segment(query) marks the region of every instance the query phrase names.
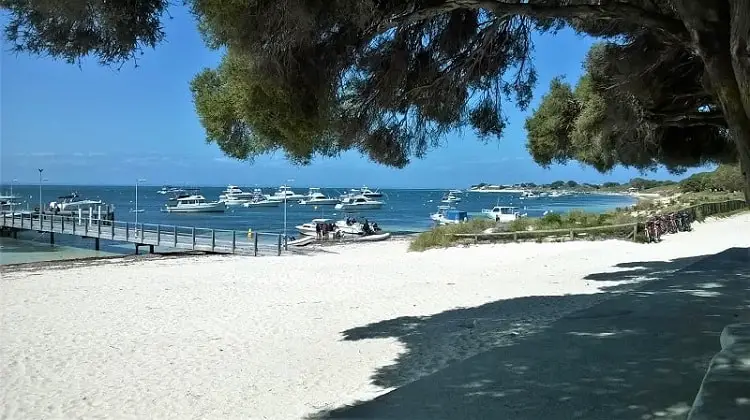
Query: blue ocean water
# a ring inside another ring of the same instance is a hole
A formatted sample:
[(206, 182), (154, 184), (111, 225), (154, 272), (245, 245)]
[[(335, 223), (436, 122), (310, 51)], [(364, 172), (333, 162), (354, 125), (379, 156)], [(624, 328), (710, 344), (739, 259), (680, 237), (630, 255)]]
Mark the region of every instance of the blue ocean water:
[[(134, 222), (137, 214), (138, 223), (148, 223), (246, 231), (250, 229), (259, 232), (284, 232), (284, 206), (266, 208), (230, 207), (226, 213), (203, 213), (183, 214), (162, 212), (168, 196), (156, 193), (161, 187), (140, 186), (138, 190), (138, 207), (144, 211), (136, 214), (129, 211), (135, 208), (135, 186), (73, 186), (43, 185), (41, 192), (44, 206), (62, 196), (75, 192), (82, 198), (98, 199), (115, 206), (115, 220)], [(464, 193), (462, 201), (454, 206), (459, 209), (467, 211), (470, 216), (478, 214), (484, 209), (498, 205), (514, 205), (531, 217), (538, 216), (549, 210), (560, 213), (576, 209), (597, 212), (633, 205), (632, 197), (614, 195), (580, 194), (557, 197), (544, 197), (522, 200), (518, 193)], [(358, 214), (378, 223), (383, 229), (397, 234), (425, 231), (434, 225), (428, 216), (436, 211), (445, 190), (422, 190), (386, 189), (382, 191), (385, 204), (381, 209), (362, 212)], [(53, 252), (33, 250), (47, 248), (45, 235), (29, 232), (19, 242), (4, 238), (0, 245), (0, 265), (31, 260), (36, 261), (61, 258)], [(287, 230), (289, 235), (295, 235), (294, 226), (318, 217), (343, 218), (345, 213), (338, 212), (331, 206), (321, 206), (316, 209), (289, 201), (287, 209)], [(21, 208), (33, 209), (39, 205), (39, 185), (13, 185), (13, 192), (22, 202)], [(65, 236), (56, 238), (57, 245), (53, 248), (65, 254), (72, 253), (79, 257), (81, 249), (91, 250), (90, 240)], [(104, 243), (98, 255), (133, 253), (132, 244)], [(200, 192), (209, 200), (216, 200), (225, 187), (201, 187)], [(338, 196), (347, 189), (322, 189), (325, 195)], [(307, 191), (307, 186), (293, 186), (294, 191), (304, 195)], [(277, 188), (269, 187), (263, 189), (265, 193), (273, 193)], [(8, 194), (9, 186), (3, 186), (1, 191)], [(253, 186), (242, 189), (252, 191)], [(35, 252), (40, 255), (28, 256)], [(72, 250), (65, 247), (77, 248)]]

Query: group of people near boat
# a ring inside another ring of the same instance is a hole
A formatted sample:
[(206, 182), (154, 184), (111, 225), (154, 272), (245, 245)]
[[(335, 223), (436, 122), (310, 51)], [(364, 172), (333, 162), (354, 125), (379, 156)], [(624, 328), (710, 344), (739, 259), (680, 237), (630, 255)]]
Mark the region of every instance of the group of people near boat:
[[(329, 239), (332, 233), (334, 239), (339, 239), (343, 237), (344, 232), (340, 229), (332, 222), (320, 222), (316, 224), (316, 235), (317, 239)], [(361, 224), (361, 229), (363, 236), (372, 235), (381, 232), (381, 229), (376, 222), (370, 223), (368, 219), (365, 219)], [(357, 219), (353, 217), (348, 217), (344, 220), (347, 226), (353, 226), (358, 223)]]
[(340, 237), (340, 232), (336, 230), (335, 224), (331, 222), (326, 222), (324, 223), (316, 223), (316, 233), (317, 239), (329, 239), (330, 232), (334, 234), (334, 238)]

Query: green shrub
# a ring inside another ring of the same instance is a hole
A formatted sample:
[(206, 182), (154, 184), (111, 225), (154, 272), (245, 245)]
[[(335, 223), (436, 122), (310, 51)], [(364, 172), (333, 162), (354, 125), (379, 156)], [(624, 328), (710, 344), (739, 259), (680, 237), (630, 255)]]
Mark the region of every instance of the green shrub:
[(478, 234), (482, 233), (487, 229), (495, 226), (495, 221), (487, 218), (477, 218), (471, 219), (467, 222), (453, 225), (445, 225), (436, 227), (428, 231), (421, 233), (414, 238), (410, 244), (409, 250), (414, 251), (423, 251), (431, 248), (448, 247), (462, 240), (454, 236), (456, 234)]

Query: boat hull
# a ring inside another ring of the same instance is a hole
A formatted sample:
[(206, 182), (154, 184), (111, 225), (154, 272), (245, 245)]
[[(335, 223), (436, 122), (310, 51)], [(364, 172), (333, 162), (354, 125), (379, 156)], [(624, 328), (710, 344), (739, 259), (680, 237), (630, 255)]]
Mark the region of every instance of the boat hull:
[(225, 206), (232, 207), (243, 206), (247, 201), (245, 200), (228, 200), (226, 201), (222, 201), (227, 205)]
[(309, 206), (322, 205), (320, 206), (334, 205), (334, 206), (340, 203), (340, 200), (331, 198), (333, 199), (327, 199), (307, 200), (303, 200), (299, 201), (299, 205), (305, 205)]
[(367, 203), (365, 204), (352, 205), (346, 204), (337, 204), (335, 207), (336, 210), (351, 211), (353, 212), (363, 210), (374, 210), (381, 209), (383, 205), (382, 203)]
[(363, 235), (355, 237), (352, 241), (357, 242), (371, 242), (382, 241), (390, 238), (391, 234), (390, 232), (384, 232), (386, 233), (367, 235)]
[(170, 213), (218, 213), (225, 212), (226, 208), (225, 204), (222, 202), (217, 203), (207, 203), (202, 205), (188, 206), (180, 206), (166, 207), (166, 211)]
[(308, 245), (315, 242), (315, 238), (308, 236), (292, 241), (288, 242), (288, 245), (297, 246), (299, 247)]
[(249, 208), (262, 207), (278, 207), (281, 203), (280, 201), (264, 200), (266, 201), (252, 202), (247, 202), (243, 204), (243, 207)]

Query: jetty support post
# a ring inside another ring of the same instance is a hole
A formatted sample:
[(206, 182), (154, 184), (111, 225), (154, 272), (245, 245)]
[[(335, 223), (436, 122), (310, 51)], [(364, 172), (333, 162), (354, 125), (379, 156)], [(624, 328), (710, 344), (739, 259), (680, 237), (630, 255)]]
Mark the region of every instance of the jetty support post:
[(50, 244), (53, 245), (55, 244), (54, 236), (54, 232), (50, 232)]
[(192, 244), (192, 249), (195, 250), (196, 240), (195, 226), (191, 228)]
[[(157, 225), (157, 245), (160, 245), (161, 227), (161, 225)], [(153, 253), (152, 250), (151, 253)]]
[(231, 249), (233, 254), (235, 253), (236, 245), (236, 231), (234, 230), (232, 230), (232, 245)]
[(215, 230), (213, 229), (211, 229), (211, 251), (214, 252), (215, 250)]
[(65, 217), (63, 216), (61, 216), (60, 225), (60, 229), (61, 233), (64, 233), (65, 231), (65, 223), (64, 225)]
[(95, 240), (95, 250), (98, 251), (100, 250), (100, 238), (96, 237)]
[(140, 228), (140, 240), (143, 241), (144, 239), (144, 225), (145, 224), (141, 223)]
[(98, 219), (97, 222), (97, 237), (101, 237), (101, 219)]
[(129, 240), (129, 222), (126, 222), (125, 225), (125, 241), (128, 242)]
[(257, 233), (255, 233), (253, 237), (254, 243), (254, 256), (257, 256), (258, 254), (258, 238), (259, 234)]
[(111, 229), (111, 237), (113, 241), (115, 238), (115, 224), (114, 220), (112, 220), (110, 225)]
[(282, 252), (282, 236), (280, 233), (278, 236), (277, 251), (277, 255), (280, 256)]
[(74, 236), (76, 233), (76, 221), (75, 217), (71, 217), (72, 225), (72, 232)]
[(173, 228), (173, 238), (174, 246), (176, 249), (178, 240), (177, 231), (177, 227), (176, 224)]

